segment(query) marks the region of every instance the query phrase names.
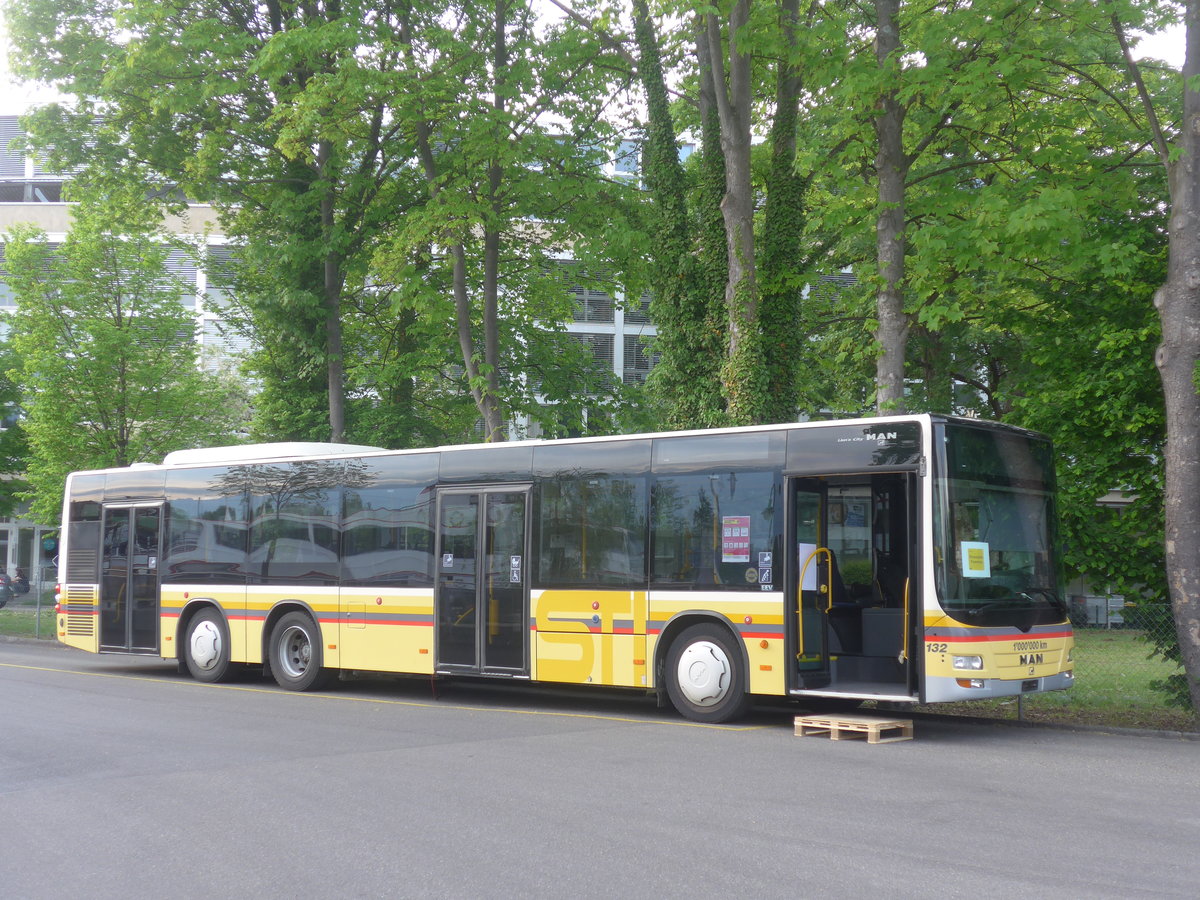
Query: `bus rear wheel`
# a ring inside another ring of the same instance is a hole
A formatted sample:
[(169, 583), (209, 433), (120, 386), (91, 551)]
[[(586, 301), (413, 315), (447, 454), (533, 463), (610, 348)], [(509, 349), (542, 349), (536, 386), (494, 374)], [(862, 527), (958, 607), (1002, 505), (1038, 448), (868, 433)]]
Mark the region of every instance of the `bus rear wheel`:
[(303, 691), (319, 689), (327, 683), (332, 673), (322, 667), (321, 643), (319, 626), (306, 613), (290, 612), (280, 618), (271, 633), (269, 652), (269, 657), (272, 674), (278, 684), (285, 689)]
[(220, 614), (211, 607), (199, 611), (189, 620), (184, 643), (184, 662), (191, 676), (198, 681), (209, 683), (218, 683), (226, 680), (239, 668), (231, 662), (230, 643), (226, 626)]
[(743, 715), (749, 707), (750, 701), (740, 652), (732, 636), (724, 627), (711, 623), (701, 623), (686, 628), (671, 644), (667, 657), (666, 676), (668, 694), (673, 705), (684, 717), (698, 722), (715, 723), (730, 721)]

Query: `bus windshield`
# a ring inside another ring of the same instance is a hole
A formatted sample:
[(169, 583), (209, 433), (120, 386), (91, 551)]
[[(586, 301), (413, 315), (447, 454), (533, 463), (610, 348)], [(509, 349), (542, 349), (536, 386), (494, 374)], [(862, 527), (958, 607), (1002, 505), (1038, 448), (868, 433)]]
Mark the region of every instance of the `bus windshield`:
[(934, 491), (937, 590), (940, 604), (947, 614), (964, 624), (980, 626), (1013, 626), (1026, 630), (1036, 625), (1065, 621), (1067, 612), (1060, 593), (1056, 547), (1053, 461), (1049, 442), (1018, 433), (992, 431), (959, 424), (947, 424), (938, 430), (941, 436)]

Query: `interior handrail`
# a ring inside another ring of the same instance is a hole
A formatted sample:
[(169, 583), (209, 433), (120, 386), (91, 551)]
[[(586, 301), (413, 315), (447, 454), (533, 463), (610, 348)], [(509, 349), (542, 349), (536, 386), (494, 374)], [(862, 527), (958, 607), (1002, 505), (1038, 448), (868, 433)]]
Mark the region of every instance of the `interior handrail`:
[[(805, 560), (801, 568), (797, 588), (797, 628), (798, 648), (797, 659), (804, 657), (804, 641), (802, 615), (802, 597), (804, 578), (809, 564), (823, 552), (826, 556), (827, 563), (832, 571), (832, 551), (826, 547), (816, 547)], [(828, 594), (826, 613), (832, 608), (832, 593), (827, 584), (818, 582), (818, 592)]]

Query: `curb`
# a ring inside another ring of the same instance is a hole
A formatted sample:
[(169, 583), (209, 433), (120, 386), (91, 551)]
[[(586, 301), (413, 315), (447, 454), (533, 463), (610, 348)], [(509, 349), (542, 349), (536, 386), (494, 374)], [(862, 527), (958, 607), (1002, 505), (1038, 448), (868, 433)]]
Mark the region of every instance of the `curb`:
[(955, 716), (942, 713), (914, 712), (910, 714), (914, 719), (958, 724), (965, 723), (977, 723), (981, 725), (1003, 726), (1030, 729), (1052, 730), (1088, 734), (1106, 734), (1116, 736), (1152, 737), (1196, 742), (1200, 742), (1200, 731), (1180, 731), (1153, 729), (1144, 729), (1116, 726), (1079, 724), (1009, 719), (1000, 719), (972, 716)]
[(0, 643), (21, 643), (48, 647), (52, 646), (64, 649), (69, 649), (65, 645), (58, 642), (54, 636), (43, 637), (41, 638), (21, 636), (16, 636), (0, 634)]

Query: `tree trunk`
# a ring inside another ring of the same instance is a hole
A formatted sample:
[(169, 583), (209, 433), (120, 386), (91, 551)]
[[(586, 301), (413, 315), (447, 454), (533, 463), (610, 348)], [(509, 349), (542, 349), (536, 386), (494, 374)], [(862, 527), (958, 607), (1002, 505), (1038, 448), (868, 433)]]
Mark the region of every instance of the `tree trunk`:
[(330, 252), (325, 261), (325, 310), (327, 373), (329, 402), (330, 441), (334, 443), (345, 442), (345, 379), (340, 302), (344, 280), (337, 254)]
[(323, 307), (325, 326), (325, 351), (327, 368), (328, 404), (331, 443), (345, 442), (345, 398), (341, 316), (341, 296), (344, 279), (338, 254), (332, 247), (335, 219), (333, 190), (328, 178), (328, 167), (332, 151), (331, 143), (326, 139), (318, 142), (317, 160), (319, 176), (317, 185), (322, 192), (320, 203), (321, 231), (326, 250), (323, 268)]
[[(505, 437), (503, 420), (498, 402), (500, 361), (498, 315), (498, 291), (501, 236), (495, 225), (486, 225), (484, 231), (483, 335), (485, 398), (481, 411), (484, 417), (485, 440), (489, 442), (503, 441)], [(504, 87), (508, 64), (506, 37), (507, 12), (508, 6), (507, 0), (496, 0), (493, 43), (493, 65), (495, 84), (493, 107), (497, 113), (497, 120), (502, 121), (506, 106)], [(488, 197), (494, 221), (499, 221), (503, 213), (501, 193), (503, 172), (498, 161), (493, 161), (488, 168)]]
[[(486, 442), (505, 440), (504, 421), (498, 391), (499, 366), (498, 287), (500, 233), (489, 223), (484, 234), (484, 295), (482, 357), (481, 366), (474, 334), (465, 242), (457, 240), (448, 247), (452, 262), (452, 287), (455, 309), (455, 328), (470, 393), (482, 420)], [(492, 107), (502, 112), (504, 108), (503, 92), (500, 87), (507, 61), (505, 34), (507, 6), (506, 0), (497, 0), (495, 7), (493, 61), (497, 85)], [(430, 197), (435, 200), (441, 191), (440, 178), (432, 142), (432, 128), (428, 122), (418, 122), (415, 127), (418, 152)], [(498, 163), (489, 166), (489, 196), (493, 213), (499, 214), (499, 194), (503, 173)], [(408, 53), (411, 61), (411, 27), (405, 16), (401, 16), (401, 36), (409, 45)]]
[(1183, 70), (1184, 112), (1176, 161), (1168, 163), (1171, 203), (1167, 281), (1154, 297), (1164, 334), (1155, 359), (1164, 389), (1167, 438), (1165, 454), (1165, 548), (1167, 577), (1182, 658), (1194, 711), (1200, 714), (1200, 91), (1195, 81), (1200, 80), (1200, 0), (1189, 0), (1186, 7), (1186, 56)]
[(896, 83), (898, 78), (900, 42), (898, 14), (899, 0), (876, 0), (877, 25), (876, 50), (877, 63), (889, 81), (889, 86), (882, 94), (875, 121), (878, 144), (876, 166), (878, 182), (877, 261), (880, 284), (877, 295), (877, 329), (875, 336), (879, 346), (876, 373), (876, 414), (904, 412), (904, 372), (909, 326), (904, 310), (903, 282), (905, 270), (905, 184), (909, 163), (903, 149), (904, 109), (897, 98)]
[(1164, 394), (1166, 434), (1164, 457), (1165, 568), (1181, 659), (1193, 710), (1200, 716), (1200, 0), (1187, 0), (1184, 13), (1186, 54), (1182, 72), (1183, 114), (1177, 146), (1169, 146), (1131, 50), (1120, 17), (1114, 12), (1110, 19), (1148, 119), (1152, 140), (1167, 171), (1171, 213), (1169, 224), (1167, 281), (1154, 295), (1163, 337), (1155, 356)]
[(759, 252), (759, 310), (763, 341), (763, 359), (767, 382), (764, 410), (765, 420), (769, 422), (793, 421), (796, 417), (796, 379), (800, 361), (803, 357), (799, 291), (791, 277), (799, 267), (805, 220), (804, 200), (808, 181), (795, 172), (797, 149), (796, 136), (803, 79), (795, 61), (799, 20), (799, 0), (782, 0), (780, 12), (780, 24), (787, 56), (780, 61), (776, 79), (776, 106), (770, 134), (771, 162), (766, 179), (766, 195)]
[(709, 12), (706, 24), (712, 78), (721, 130), (721, 142), (726, 172), (726, 190), (721, 205), (725, 226), (729, 270), (725, 294), (728, 328), (728, 356), (724, 379), (730, 419), (735, 424), (750, 424), (760, 418), (756, 410), (762, 404), (761, 355), (758, 337), (758, 303), (755, 261), (754, 214), (751, 174), (751, 56), (738, 42), (749, 22), (750, 0), (735, 0), (728, 24), (728, 73), (720, 62), (724, 58), (721, 25), (715, 14)]
[(1165, 567), (1181, 659), (1193, 710), (1200, 715), (1200, 89), (1200, 0), (1187, 0), (1185, 7), (1186, 51), (1183, 69), (1183, 114), (1178, 143), (1173, 149), (1167, 142), (1117, 13), (1110, 20), (1148, 118), (1153, 142), (1167, 171), (1171, 211), (1169, 224), (1167, 281), (1154, 297), (1163, 336), (1155, 356), (1163, 388), (1167, 439), (1164, 452)]
[(495, 393), (487, 388), (490, 379), (479, 369), (472, 329), (470, 296), (467, 281), (467, 267), (465, 247), (460, 243), (451, 248), (453, 263), (453, 291), (456, 315), (456, 330), (470, 392), (483, 421), (486, 439), (491, 440), (491, 435), (502, 431), (502, 422)]
[[(726, 304), (729, 311), (729, 335), (730, 357), (736, 353), (745, 323), (754, 321), (756, 317), (755, 274), (752, 188), (750, 163), (751, 137), (750, 107), (751, 103), (750, 56), (738, 47), (737, 34), (748, 23), (750, 0), (736, 0), (728, 26), (728, 75), (719, 62), (723, 57), (720, 24), (715, 15), (709, 15), (707, 29), (711, 67), (721, 129), (721, 144), (726, 168), (726, 189), (721, 208), (725, 223), (729, 272), (726, 293)], [(743, 286), (748, 290), (739, 301), (737, 294)]]
[[(664, 423), (672, 428), (696, 428), (723, 424), (724, 402), (720, 380), (725, 334), (723, 298), (726, 271), (723, 226), (718, 207), (724, 184), (724, 169), (719, 146), (719, 126), (714, 124), (715, 101), (707, 54), (707, 38), (698, 16), (693, 37), (700, 77), (700, 105), (702, 145), (700, 149), (701, 184), (695, 195), (695, 207), (702, 222), (698, 230), (688, 210), (688, 179), (679, 158), (679, 147), (658, 44), (646, 0), (633, 0), (634, 32), (638, 50), (637, 75), (646, 96), (648, 123), (642, 155), (643, 178), (652, 203), (653, 227), (656, 239), (652, 248), (652, 312), (659, 331), (654, 345), (661, 356), (647, 384), (654, 398), (662, 406)], [(711, 247), (719, 247), (719, 265), (714, 267)]]

